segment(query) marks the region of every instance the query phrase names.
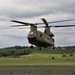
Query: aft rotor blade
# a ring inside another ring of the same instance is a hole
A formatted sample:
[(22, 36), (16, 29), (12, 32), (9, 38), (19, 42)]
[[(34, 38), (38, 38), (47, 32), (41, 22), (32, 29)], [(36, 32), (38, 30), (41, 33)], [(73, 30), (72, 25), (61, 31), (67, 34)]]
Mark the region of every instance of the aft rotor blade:
[[(57, 25), (55, 26), (48, 26), (51, 27), (75, 27), (75, 25)], [(43, 28), (47, 26), (45, 26), (40, 26), (37, 28)]]
[[(70, 19), (66, 20), (62, 20), (58, 21), (46, 22), (49, 23), (56, 23), (63, 22), (70, 21), (74, 21), (75, 19)], [(37, 23), (37, 25), (41, 24), (45, 24), (43, 23)]]
[(55, 26), (48, 26), (51, 27), (75, 27), (75, 25), (63, 25), (57, 26), (59, 25)]
[(42, 20), (46, 26), (47, 27), (48, 27), (48, 23), (43, 17)]
[(66, 20), (62, 20), (58, 21), (48, 22), (49, 23), (55, 23), (62, 22), (71, 21), (75, 20), (75, 19), (70, 19)]

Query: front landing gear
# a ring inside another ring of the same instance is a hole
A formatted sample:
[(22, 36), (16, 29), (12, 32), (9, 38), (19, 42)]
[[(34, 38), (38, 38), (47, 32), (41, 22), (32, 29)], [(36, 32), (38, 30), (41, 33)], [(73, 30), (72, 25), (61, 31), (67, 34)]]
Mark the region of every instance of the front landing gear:
[(34, 48), (32, 44), (30, 47), (30, 48)]

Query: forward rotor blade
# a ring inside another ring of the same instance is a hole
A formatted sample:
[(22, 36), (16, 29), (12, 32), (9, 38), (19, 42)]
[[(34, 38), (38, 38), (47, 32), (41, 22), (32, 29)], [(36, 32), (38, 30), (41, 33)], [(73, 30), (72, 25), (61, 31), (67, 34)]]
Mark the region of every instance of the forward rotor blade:
[[(32, 25), (32, 23), (23, 22), (15, 20), (11, 20), (11, 22), (14, 22), (26, 25), (26, 26), (31, 25)], [(75, 19), (70, 19), (66, 20), (62, 20), (58, 21), (46, 22), (49, 23), (55, 23), (62, 22), (71, 21), (75, 20)], [(34, 24), (33, 25), (45, 24), (43, 23), (36, 23)], [(42, 18), (43, 22), (44, 20), (43, 19), (45, 18)]]
[(20, 29), (31, 29), (28, 27), (24, 27), (26, 28), (17, 28)]
[[(58, 21), (46, 22), (49, 23), (56, 23), (63, 22), (70, 21), (74, 21), (75, 19), (70, 19), (66, 20), (62, 20)], [(45, 24), (43, 23), (36, 23), (37, 25), (41, 24)]]
[(12, 25), (9, 27), (16, 27), (25, 26), (29, 26), (27, 25)]
[[(48, 26), (51, 27), (59, 28), (64, 27), (75, 27), (75, 25), (57, 25), (55, 26)], [(24, 25), (14, 25), (10, 27), (16, 27), (19, 26), (17, 27), (22, 26), (26, 26)], [(38, 26), (38, 28), (45, 28), (47, 26)], [(29, 29), (29, 27), (24, 27), (26, 28), (18, 28), (21, 29)]]
[(26, 25), (26, 26), (30, 25), (30, 23), (22, 22), (21, 21), (11, 20), (11, 22), (14, 22)]

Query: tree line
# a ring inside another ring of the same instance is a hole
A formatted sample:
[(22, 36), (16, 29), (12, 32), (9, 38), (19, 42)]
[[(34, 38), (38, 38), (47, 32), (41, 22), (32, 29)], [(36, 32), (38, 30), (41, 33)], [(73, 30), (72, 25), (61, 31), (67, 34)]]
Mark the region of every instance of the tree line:
[(13, 46), (15, 47), (11, 47), (1, 48), (0, 51), (0, 57), (13, 56), (18, 57), (16, 56), (24, 55), (28, 55), (32, 53), (42, 53), (55, 54), (75, 54), (75, 46), (71, 46), (61, 47), (57, 47), (54, 49), (50, 47), (46, 48), (42, 48), (40, 51), (38, 47), (35, 47), (31, 49), (30, 47), (26, 46)]
[(14, 57), (22, 55), (27, 55), (31, 53), (29, 49), (26, 48), (28, 47), (22, 46), (16, 46), (12, 47), (2, 48), (0, 50), (0, 57), (4, 56), (2, 57), (11, 56), (16, 56)]

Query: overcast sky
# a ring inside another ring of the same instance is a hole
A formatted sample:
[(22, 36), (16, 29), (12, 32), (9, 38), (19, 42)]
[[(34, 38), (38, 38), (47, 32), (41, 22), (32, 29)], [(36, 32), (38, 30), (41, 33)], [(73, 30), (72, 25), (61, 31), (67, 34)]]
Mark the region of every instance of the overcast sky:
[[(11, 28), (10, 26), (15, 24), (18, 25), (15, 23), (11, 23), (10, 20), (18, 20), (27, 22), (34, 23), (42, 22), (41, 18), (45, 18), (48, 21), (55, 21), (69, 19), (75, 19), (75, 0), (0, 0), (0, 48), (5, 47), (16, 46), (14, 45), (28, 46), (30, 45), (27, 40), (27, 35), (29, 31), (29, 29), (24, 30), (26, 29)], [(51, 28), (51, 29), (55, 36), (54, 39), (55, 37), (55, 45), (58, 46), (74, 46), (75, 44), (75, 27), (70, 27), (72, 28), (67, 27), (69, 28)], [(69, 21), (71, 22), (67, 22), (61, 23), (52, 24), (50, 25), (55, 25), (70, 24), (75, 24), (75, 21)], [(39, 29), (38, 27), (38, 30), (44, 31), (44, 29)]]

